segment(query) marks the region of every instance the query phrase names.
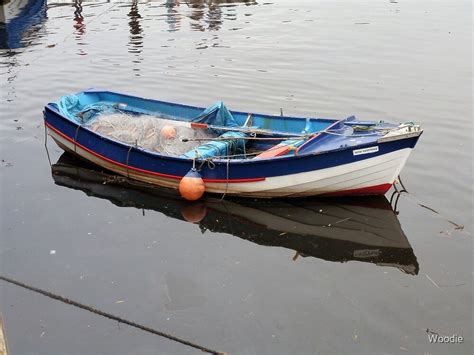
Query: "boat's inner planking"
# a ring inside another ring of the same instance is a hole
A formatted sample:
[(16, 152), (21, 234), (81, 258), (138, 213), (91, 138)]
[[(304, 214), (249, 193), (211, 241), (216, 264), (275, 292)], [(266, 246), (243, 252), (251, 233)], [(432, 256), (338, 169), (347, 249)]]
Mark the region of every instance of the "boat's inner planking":
[(196, 146), (184, 154), (179, 155), (184, 158), (197, 159), (211, 158), (216, 159), (267, 159), (298, 154), (316, 153), (376, 142), (389, 129), (396, 127), (395, 125), (372, 121), (357, 121), (354, 116), (340, 120), (321, 118), (307, 118), (256, 114), (234, 111), (228, 111), (237, 125), (229, 126), (197, 123), (193, 123), (206, 109), (204, 108), (140, 98), (106, 91), (90, 90), (79, 94), (74, 105), (75, 111), (68, 112), (68, 118), (88, 128), (106, 112), (101, 112), (101, 107), (112, 108), (132, 119), (145, 116), (163, 120), (172, 120), (179, 124), (186, 123), (191, 130), (205, 129), (209, 134), (204, 138), (188, 138), (178, 137), (174, 144), (179, 144), (183, 141), (196, 141)]

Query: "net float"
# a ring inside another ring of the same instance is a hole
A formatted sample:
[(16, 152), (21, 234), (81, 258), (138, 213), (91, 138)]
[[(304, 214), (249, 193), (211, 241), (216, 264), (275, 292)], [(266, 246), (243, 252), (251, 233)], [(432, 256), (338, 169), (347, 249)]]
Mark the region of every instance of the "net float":
[(161, 128), (160, 133), (161, 137), (162, 137), (166, 139), (172, 139), (176, 137), (177, 132), (175, 127), (171, 125), (166, 125)]
[(194, 201), (200, 199), (203, 195), (205, 191), (205, 185), (201, 175), (194, 169), (191, 169), (181, 180), (179, 184), (179, 192), (183, 198), (190, 201)]

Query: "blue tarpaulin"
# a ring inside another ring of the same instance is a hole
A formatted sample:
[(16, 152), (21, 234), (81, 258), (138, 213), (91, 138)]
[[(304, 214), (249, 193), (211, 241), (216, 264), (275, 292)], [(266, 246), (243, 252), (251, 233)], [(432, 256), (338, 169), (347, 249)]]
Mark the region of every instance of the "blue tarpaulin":
[[(216, 157), (223, 157), (235, 154), (244, 150), (246, 133), (242, 132), (227, 132), (218, 137), (220, 140), (211, 141), (196, 148), (180, 156), (182, 157), (201, 159)], [(229, 138), (229, 140), (224, 140), (225, 138)]]
[(191, 121), (199, 123), (204, 123), (215, 126), (232, 127), (239, 126), (232, 115), (221, 100), (205, 110), (198, 116)]
[[(89, 121), (97, 115), (103, 114), (122, 113), (136, 113), (131, 107), (120, 108), (118, 103), (104, 102), (99, 101), (95, 102), (81, 102), (82, 96), (72, 95), (66, 95), (61, 97), (57, 104), (61, 113), (70, 119), (84, 123)], [(235, 127), (239, 125), (221, 100), (206, 109), (196, 117), (191, 120), (192, 122), (201, 123), (205, 123), (212, 126), (223, 127)], [(160, 116), (160, 112), (156, 112), (156, 116)]]
[(85, 123), (89, 121), (97, 115), (106, 113), (108, 114), (120, 112), (124, 111), (116, 108), (113, 104), (100, 102), (93, 103), (86, 105), (81, 104), (79, 97), (75, 95), (66, 95), (61, 97), (60, 101), (57, 104), (60, 111), (63, 115), (73, 120)]
[[(245, 139), (238, 139), (247, 137), (245, 132), (235, 132), (231, 131), (220, 135), (218, 140), (208, 142), (182, 155), (182, 157), (202, 159), (217, 157), (221, 157), (231, 155), (244, 150), (245, 146)], [(192, 120), (194, 122), (207, 124), (214, 127), (236, 127), (239, 125), (221, 100), (205, 110), (198, 116)], [(224, 140), (225, 138), (229, 138), (229, 140)], [(217, 132), (220, 130), (214, 130)]]

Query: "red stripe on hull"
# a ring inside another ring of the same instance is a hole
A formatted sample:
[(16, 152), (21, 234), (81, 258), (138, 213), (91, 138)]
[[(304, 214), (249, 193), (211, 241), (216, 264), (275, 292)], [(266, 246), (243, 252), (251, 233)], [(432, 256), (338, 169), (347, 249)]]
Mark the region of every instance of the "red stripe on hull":
[[(91, 154), (95, 156), (112, 164), (132, 170), (151, 175), (163, 177), (176, 180), (180, 180), (183, 176), (179, 176), (161, 173), (151, 171), (138, 168), (131, 166), (115, 161), (100, 154), (76, 142), (72, 139), (54, 127), (49, 124), (45, 121), (45, 125), (50, 129), (57, 133), (65, 139), (72, 143)], [(263, 181), (266, 179), (263, 177), (261, 178), (232, 179), (203, 179), (204, 182), (217, 183), (239, 183), (252, 182)]]
[(386, 183), (388, 184), (382, 184), (374, 186), (362, 188), (347, 190), (345, 190), (329, 193), (324, 194), (324, 196), (346, 196), (351, 195), (355, 196), (360, 195), (358, 196), (367, 195), (383, 195), (391, 188), (392, 184)]

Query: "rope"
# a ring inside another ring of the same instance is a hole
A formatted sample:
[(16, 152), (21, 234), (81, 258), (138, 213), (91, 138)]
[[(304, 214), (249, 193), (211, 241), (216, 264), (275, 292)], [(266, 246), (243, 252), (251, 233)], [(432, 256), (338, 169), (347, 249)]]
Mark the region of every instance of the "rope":
[(411, 193), (408, 192), (408, 191), (404, 191), (406, 192), (406, 196), (414, 202), (421, 207), (430, 211), (438, 215), (444, 220), (454, 226), (454, 229), (458, 230), (462, 230), (464, 229), (464, 225), (459, 224), (451, 220), (438, 211), (431, 207), (430, 207), (422, 202), (421, 200)]
[[(371, 136), (380, 135), (379, 133), (375, 133), (357, 134), (352, 134), (348, 135), (340, 133), (336, 133), (335, 131), (326, 131), (323, 133), (326, 133), (332, 135), (348, 137), (364, 137)], [(389, 132), (388, 130), (387, 133)]]
[(224, 192), (221, 198), (221, 201), (224, 200), (225, 197), (227, 193), (229, 184), (229, 168), (230, 158), (227, 159), (226, 176), (226, 184)]
[(126, 165), (127, 177), (130, 178), (129, 171), (129, 159), (130, 153), (133, 147), (131, 144), (127, 152), (126, 161)]
[(77, 139), (80, 127), (81, 127), (81, 125), (77, 125), (76, 132), (75, 130), (74, 145), (74, 151), (77, 155), (76, 146), (77, 148)]
[[(407, 198), (411, 200), (419, 206), (432, 212), (440, 216), (444, 220), (454, 226), (454, 230), (464, 230), (464, 225), (459, 224), (451, 220), (435, 209), (423, 203), (417, 196), (412, 193), (407, 191), (401, 179), (398, 175), (398, 180), (403, 190), (398, 190), (395, 183), (394, 186), (395, 191), (398, 195), (395, 202), (395, 207), (398, 202), (399, 197), (404, 193)], [(392, 203), (393, 194), (390, 200)]]
[(229, 210), (227, 204), (228, 204), (227, 201), (224, 201), (222, 204), (226, 212), (230, 229), (230, 233), (233, 235), (235, 235), (232, 222), (232, 215)]
[(211, 138), (213, 137), (207, 138), (182, 138), (181, 140), (182, 142), (201, 141), (226, 141), (247, 140), (251, 140), (274, 141), (295, 140), (299, 140), (311, 137), (314, 134), (308, 134), (303, 136), (285, 137), (258, 137), (254, 136), (246, 137), (219, 137)]
[[(197, 171), (201, 171), (202, 167), (207, 163), (207, 167), (212, 170), (215, 168), (215, 164), (212, 160), (213, 157), (209, 158), (206, 158), (202, 161), (197, 170)], [(195, 159), (193, 159), (193, 166), (194, 168)]]
[(139, 324), (103, 311), (99, 310), (87, 305), (82, 304), (78, 302), (53, 293), (45, 290), (40, 289), (2, 275), (0, 275), (0, 279), (6, 282), (23, 288), (42, 295), (90, 312), (95, 314), (136, 328), (168, 339), (202, 351), (208, 353), (218, 355), (225, 355), (225, 353), (207, 348), (169, 334), (157, 330), (150, 327)]
[(46, 152), (48, 160), (51, 169), (52, 165), (48, 148), (47, 144), (48, 136), (47, 131), (47, 127), (45, 123), (44, 126), (44, 145)]

